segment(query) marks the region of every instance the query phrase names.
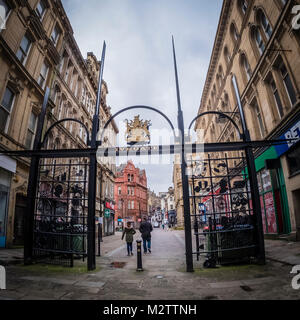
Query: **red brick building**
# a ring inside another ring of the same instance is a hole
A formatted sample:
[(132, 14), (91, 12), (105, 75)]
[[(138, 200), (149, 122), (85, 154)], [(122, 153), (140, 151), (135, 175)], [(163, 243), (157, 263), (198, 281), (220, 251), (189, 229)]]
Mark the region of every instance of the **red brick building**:
[(115, 183), (115, 193), (114, 191), (115, 199), (115, 223), (116, 227), (118, 227), (125, 223), (129, 221), (133, 222), (135, 227), (138, 227), (140, 223), (144, 216), (148, 216), (148, 208), (147, 179), (145, 170), (141, 170), (135, 167), (132, 161), (128, 161), (127, 164), (122, 165), (117, 168)]

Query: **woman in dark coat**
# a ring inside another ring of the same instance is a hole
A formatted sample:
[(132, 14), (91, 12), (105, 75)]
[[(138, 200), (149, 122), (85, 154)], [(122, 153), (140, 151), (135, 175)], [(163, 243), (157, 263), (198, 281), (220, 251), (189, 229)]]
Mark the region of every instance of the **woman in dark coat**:
[(133, 255), (133, 245), (132, 247), (133, 241), (133, 235), (137, 232), (131, 227), (131, 223), (129, 222), (128, 221), (127, 226), (124, 230), (122, 236), (122, 240), (123, 240), (125, 235), (126, 235), (125, 239), (127, 244), (127, 248), (128, 256)]

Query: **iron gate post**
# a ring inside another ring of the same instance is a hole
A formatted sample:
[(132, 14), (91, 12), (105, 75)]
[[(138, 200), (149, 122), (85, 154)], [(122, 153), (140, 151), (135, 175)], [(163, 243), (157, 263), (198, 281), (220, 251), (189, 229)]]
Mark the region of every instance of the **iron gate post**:
[(90, 271), (96, 269), (95, 234), (95, 223), (96, 201), (97, 179), (97, 159), (96, 155), (97, 145), (97, 137), (99, 129), (99, 118), (101, 101), (102, 85), (105, 56), (106, 44), (104, 40), (101, 59), (101, 63), (99, 73), (99, 77), (95, 113), (93, 117), (93, 122), (91, 138), (90, 148), (96, 150), (90, 154), (90, 158), (88, 198), (88, 240), (87, 238), (88, 246), (87, 250), (88, 260), (88, 270)]
[[(247, 146), (245, 149), (247, 162), (248, 174), (250, 184), (252, 204), (254, 212), (255, 222), (256, 235), (257, 245), (257, 262), (260, 264), (265, 264), (265, 252), (264, 237), (262, 220), (260, 198), (257, 177), (256, 172), (255, 161), (253, 153), (252, 147)], [(243, 138), (244, 142), (251, 142), (250, 134), (247, 127), (246, 121), (242, 104), (239, 90), (237, 82), (235, 75), (233, 75), (232, 80), (237, 100), (242, 125), (243, 133)]]
[[(34, 216), (36, 201), (36, 193), (37, 191), (38, 177), (40, 156), (33, 156), (31, 160), (30, 170), (29, 175), (28, 181), (27, 198), (27, 210), (24, 227), (24, 264), (27, 265), (32, 263), (33, 253), (34, 223)], [(41, 150), (41, 141), (48, 102), (50, 91), (49, 87), (46, 88), (41, 112), (39, 116), (35, 139), (34, 140), (33, 151)]]
[(187, 175), (187, 165), (185, 157), (185, 136), (183, 115), (181, 106), (178, 76), (176, 58), (174, 42), (174, 38), (172, 36), (173, 52), (174, 64), (177, 96), (178, 112), (178, 128), (180, 132), (181, 137), (181, 146), (182, 146), (180, 155), (181, 157), (180, 162), (181, 160), (181, 172), (183, 195), (184, 213), (185, 235), (186, 259), (186, 272), (194, 272), (193, 265), (192, 235), (191, 222), (190, 210), (189, 187), (189, 183)]

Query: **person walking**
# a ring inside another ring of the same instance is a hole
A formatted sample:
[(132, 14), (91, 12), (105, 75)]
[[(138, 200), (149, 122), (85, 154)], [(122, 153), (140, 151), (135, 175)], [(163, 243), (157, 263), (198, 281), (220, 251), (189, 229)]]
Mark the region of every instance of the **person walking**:
[(147, 252), (151, 253), (151, 233), (153, 230), (152, 224), (147, 221), (147, 218), (144, 218), (144, 220), (141, 224), (139, 230), (141, 232), (143, 241), (144, 254), (148, 253)]
[(127, 222), (127, 226), (124, 230), (122, 236), (122, 240), (123, 240), (125, 235), (126, 235), (125, 239), (127, 244), (127, 248), (128, 256), (133, 255), (133, 248), (132, 243), (133, 245), (133, 237), (136, 232), (132, 227), (130, 222)]

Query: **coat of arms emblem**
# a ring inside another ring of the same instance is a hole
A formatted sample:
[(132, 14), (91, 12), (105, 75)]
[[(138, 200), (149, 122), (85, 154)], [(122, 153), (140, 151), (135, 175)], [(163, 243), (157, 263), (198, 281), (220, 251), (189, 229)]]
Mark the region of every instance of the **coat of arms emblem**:
[(127, 125), (127, 129), (125, 134), (125, 138), (127, 142), (127, 144), (131, 145), (142, 144), (149, 144), (150, 142), (150, 133), (149, 128), (152, 124), (151, 125), (151, 121), (147, 120), (143, 121), (144, 120), (140, 120), (140, 116), (139, 115), (134, 117), (134, 120), (129, 121), (126, 119), (125, 121)]

